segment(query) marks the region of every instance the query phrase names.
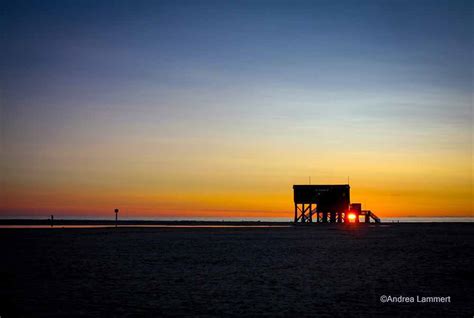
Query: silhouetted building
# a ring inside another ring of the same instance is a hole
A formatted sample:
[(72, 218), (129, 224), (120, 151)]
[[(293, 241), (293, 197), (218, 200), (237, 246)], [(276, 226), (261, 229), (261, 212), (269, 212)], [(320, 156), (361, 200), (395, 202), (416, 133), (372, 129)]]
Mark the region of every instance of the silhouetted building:
[(309, 223), (332, 223), (353, 222), (358, 223), (360, 215), (365, 215), (365, 223), (369, 223), (371, 217), (378, 224), (381, 220), (370, 211), (363, 211), (360, 203), (350, 204), (350, 187), (347, 183), (342, 185), (294, 185), (294, 222)]

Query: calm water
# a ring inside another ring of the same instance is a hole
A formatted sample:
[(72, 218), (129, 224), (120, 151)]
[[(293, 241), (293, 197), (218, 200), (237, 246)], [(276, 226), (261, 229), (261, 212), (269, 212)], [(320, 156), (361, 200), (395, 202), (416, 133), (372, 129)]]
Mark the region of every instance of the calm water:
[[(159, 217), (142, 217), (138, 218), (126, 217), (119, 217), (119, 220), (130, 221), (196, 221), (207, 222), (205, 221), (214, 222), (259, 222), (257, 221), (266, 222), (291, 222), (293, 218), (254, 218), (250, 217), (236, 218), (238, 217), (230, 218), (210, 218), (188, 217), (185, 219), (177, 217), (175, 218), (165, 217), (167, 218)], [(405, 223), (420, 222), (474, 222), (474, 217), (382, 217), (381, 219), (383, 223), (401, 222)], [(80, 221), (85, 220), (92, 220), (97, 221), (104, 220), (111, 221), (115, 220), (115, 214), (109, 219), (105, 218), (83, 217), (78, 216), (70, 217), (65, 217), (55, 216), (55, 220), (76, 220)], [(28, 217), (2, 216), (0, 219), (39, 220), (49, 220), (49, 215), (45, 217)]]
[[(290, 227), (290, 225), (161, 225), (145, 224), (141, 225), (137, 224), (135, 225), (120, 225), (119, 228), (268, 228), (270, 227), (275, 228), (279, 228)], [(51, 228), (51, 225), (0, 225), (0, 229), (24, 229), (29, 228), (34, 229)], [(57, 225), (52, 228), (114, 228), (114, 225)]]
[[(398, 218), (383, 218), (381, 222), (387, 224), (396, 223), (447, 223), (458, 222), (469, 223), (474, 222), (474, 217), (402, 217)], [(203, 224), (189, 225), (177, 225), (155, 224), (135, 224), (131, 225), (120, 225), (121, 228), (134, 228), (138, 227), (143, 228), (143, 227), (152, 228), (257, 228), (280, 227), (288, 227), (291, 225), (254, 225), (256, 224), (248, 225), (207, 225)], [(30, 228), (32, 229), (51, 228), (51, 225), (0, 225), (0, 229), (11, 229)], [(57, 225), (53, 228), (112, 228), (116, 226), (112, 225), (79, 225)], [(284, 218), (251, 219), (250, 219), (246, 218), (247, 219), (232, 219), (234, 220), (225, 219), (225, 221), (246, 221), (289, 222), (289, 220)], [(176, 221), (169, 219), (148, 219), (146, 220), (165, 221)], [(217, 221), (210, 219), (206, 220), (202, 219), (195, 219), (189, 221)]]
[(430, 223), (435, 222), (474, 222), (474, 217), (401, 217), (397, 218), (383, 218), (381, 219), (383, 223), (390, 223), (394, 222), (407, 223), (421, 222), (426, 223), (426, 222)]

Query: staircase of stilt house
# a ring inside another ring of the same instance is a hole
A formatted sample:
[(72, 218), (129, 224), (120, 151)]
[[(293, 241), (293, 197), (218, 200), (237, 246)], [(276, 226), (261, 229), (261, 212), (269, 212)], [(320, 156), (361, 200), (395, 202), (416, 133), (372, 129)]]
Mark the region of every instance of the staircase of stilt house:
[(373, 212), (369, 211), (368, 210), (369, 215), (375, 222), (376, 223), (381, 223), (381, 222), (380, 218), (376, 216)]
[(375, 215), (376, 214), (369, 210), (363, 210), (362, 212), (361, 210), (361, 215), (363, 215), (368, 216), (368, 217), (373, 219), (375, 223), (381, 223), (381, 222), (380, 218)]

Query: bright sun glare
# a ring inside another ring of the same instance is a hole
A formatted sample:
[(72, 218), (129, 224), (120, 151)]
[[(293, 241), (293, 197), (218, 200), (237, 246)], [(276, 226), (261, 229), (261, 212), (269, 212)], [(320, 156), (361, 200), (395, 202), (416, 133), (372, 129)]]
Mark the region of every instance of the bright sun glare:
[(348, 216), (348, 217), (350, 221), (354, 221), (356, 219), (356, 215), (354, 213), (350, 213)]

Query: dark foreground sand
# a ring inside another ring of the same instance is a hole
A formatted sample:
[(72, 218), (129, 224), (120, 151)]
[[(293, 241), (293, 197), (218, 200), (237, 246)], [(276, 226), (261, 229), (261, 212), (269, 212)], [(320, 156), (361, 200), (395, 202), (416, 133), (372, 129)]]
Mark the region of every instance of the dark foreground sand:
[[(87, 316), (95, 317), (188, 316), (308, 316), (312, 317), (393, 316), (423, 317), (436, 316), (472, 317), (474, 313), (473, 282), (474, 228), (472, 224), (399, 224), (376, 226), (347, 227), (339, 225), (319, 225), (311, 227), (268, 228), (193, 228), (45, 229), (0, 229), (0, 317), (64, 317)], [(451, 303), (439, 304), (384, 304), (379, 301), (381, 295), (404, 296), (451, 296)]]

